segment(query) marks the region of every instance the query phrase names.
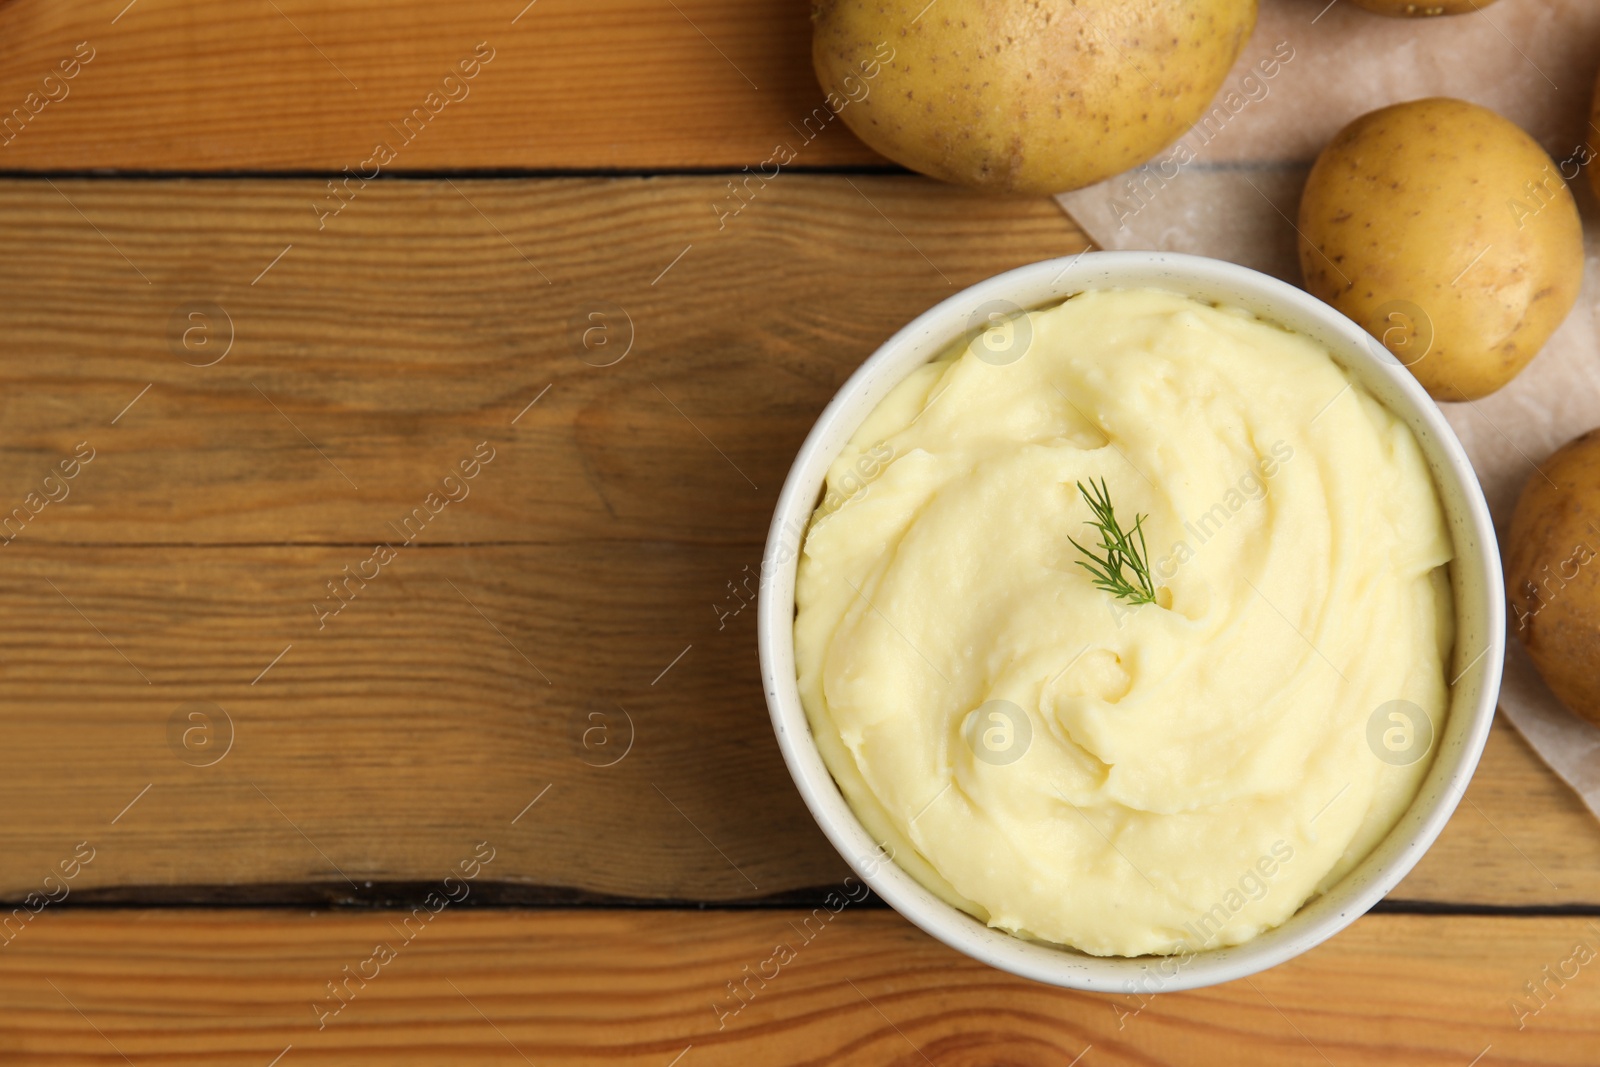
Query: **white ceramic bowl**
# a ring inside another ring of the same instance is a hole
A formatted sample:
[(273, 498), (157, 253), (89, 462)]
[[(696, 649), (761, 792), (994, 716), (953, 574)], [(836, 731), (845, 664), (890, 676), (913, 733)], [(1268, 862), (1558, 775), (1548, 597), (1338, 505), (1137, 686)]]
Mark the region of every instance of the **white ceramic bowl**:
[[(875, 892), (918, 927), (961, 952), (1005, 971), (1055, 985), (1108, 992), (1157, 992), (1199, 987), (1240, 978), (1283, 962), (1329, 938), (1369, 909), (1409, 873), (1456, 809), (1479, 759), (1495, 712), (1506, 636), (1501, 565), (1494, 533), (1479, 483), (1462, 449), (1432, 400), (1392, 355), (1343, 314), (1291, 285), (1237, 265), (1195, 256), (1152, 252), (1098, 252), (1028, 265), (986, 280), (938, 304), (891, 337), (852, 375), (821, 415), (799, 452), (777, 503), (764, 554), (758, 621), (758, 643), (767, 700), (783, 757), (808, 807), (829, 840)], [(936, 897), (884, 855), (850, 809), (819, 754), (798, 694), (793, 653), (794, 590), (798, 549), (808, 518), (820, 500), (826, 470), (866, 417), (896, 384), (968, 331), (969, 316), (988, 301), (1003, 300), (1028, 309), (1047, 306), (1087, 289), (1159, 287), (1208, 302), (1237, 306), (1323, 343), (1342, 367), (1412, 428), (1431, 469), (1456, 546), (1451, 572), (1457, 618), (1451, 706), (1431, 767), (1412, 805), (1386, 839), (1329, 893), (1308, 903), (1287, 922), (1239, 946), (1179, 957), (1101, 958), (996, 931)]]

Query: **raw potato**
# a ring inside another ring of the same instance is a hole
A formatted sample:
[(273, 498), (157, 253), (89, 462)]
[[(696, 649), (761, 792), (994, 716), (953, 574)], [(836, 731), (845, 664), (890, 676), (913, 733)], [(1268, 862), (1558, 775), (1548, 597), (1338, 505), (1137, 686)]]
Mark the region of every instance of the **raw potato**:
[(1600, 559), (1600, 432), (1597, 428), (1562, 447), (1527, 481), (1513, 516), (1507, 543), (1506, 571), (1510, 628), (1521, 640), (1551, 690), (1572, 710), (1600, 726)]
[(1465, 400), (1483, 397), (1507, 383), (1531, 360), (1572, 309), (1581, 287), (1584, 258), (1581, 224), (1573, 196), (1547, 153), (1519, 127), (1487, 109), (1455, 99), (1433, 98), (1396, 105), (1366, 114), (1343, 129), (1320, 155), (1308, 179), (1299, 212), (1299, 253), (1306, 286), (1379, 338), (1437, 400)]
[(1393, 17), (1427, 17), (1468, 13), (1487, 7), (1496, 0), (1419, 0), (1352, 0), (1356, 5), (1372, 12)]
[(1257, 0), (1076, 0), (1075, 4), (1027, 0), (824, 0), (813, 0), (813, 59), (817, 75), (840, 117), (868, 146), (909, 167), (942, 180), (1002, 192), (1056, 193), (1081, 188), (1145, 162), (1191, 127), (1213, 98), (1256, 22)]

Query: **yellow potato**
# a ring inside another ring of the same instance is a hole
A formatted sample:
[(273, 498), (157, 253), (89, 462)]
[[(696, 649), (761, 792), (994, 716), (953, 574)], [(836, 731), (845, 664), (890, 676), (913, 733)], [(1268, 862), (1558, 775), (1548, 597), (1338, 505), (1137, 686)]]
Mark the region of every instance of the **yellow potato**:
[(1056, 193), (1091, 184), (1145, 162), (1186, 131), (1209, 105), (1255, 23), (1257, 0), (1079, 0), (1071, 4), (1000, 0), (813, 0), (813, 63), (832, 110), (867, 144), (897, 162), (942, 180), (1002, 192)]
[(1467, 13), (1487, 7), (1496, 0), (1352, 0), (1356, 5), (1369, 11), (1392, 17), (1426, 17)]
[(1561, 448), (1529, 478), (1514, 513), (1506, 545), (1506, 579), (1509, 604), (1509, 629), (1518, 636), (1552, 691), (1572, 710), (1600, 726), (1600, 430), (1593, 430)]
[(1433, 98), (1396, 105), (1367, 114), (1344, 128), (1320, 155), (1308, 179), (1299, 212), (1299, 256), (1307, 288), (1380, 338), (1437, 400), (1477, 399), (1505, 385), (1532, 359), (1574, 306), (1581, 285), (1584, 257), (1580, 219), (1571, 193), (1548, 154), (1520, 128), (1490, 110), (1458, 100)]

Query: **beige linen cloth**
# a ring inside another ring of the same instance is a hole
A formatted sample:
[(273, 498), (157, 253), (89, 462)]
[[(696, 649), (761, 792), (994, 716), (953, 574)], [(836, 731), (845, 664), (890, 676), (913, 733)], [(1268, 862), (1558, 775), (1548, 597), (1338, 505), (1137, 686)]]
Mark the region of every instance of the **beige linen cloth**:
[[(1544, 145), (1568, 179), (1585, 217), (1587, 261), (1584, 288), (1572, 315), (1528, 368), (1509, 386), (1478, 402), (1440, 405), (1475, 466), (1502, 539), (1518, 494), (1539, 463), (1569, 439), (1600, 425), (1600, 208), (1577, 168), (1589, 133), (1590, 100), (1600, 62), (1600, 0), (1501, 0), (1477, 13), (1429, 19), (1396, 19), (1373, 15), (1344, 0), (1262, 0), (1258, 26), (1202, 122), (1143, 168), (1057, 199), (1100, 248), (1163, 249), (1223, 258), (1299, 283), (1294, 220), (1306, 174), (1319, 151), (1343, 125), (1370, 109), (1427, 96), (1453, 96), (1490, 107), (1522, 126)], [(1558, 775), (1600, 816), (1600, 732), (1567, 710), (1548, 692), (1513, 637), (1508, 647), (1500, 709)], [(1480, 249), (1454, 249), (1465, 270)]]

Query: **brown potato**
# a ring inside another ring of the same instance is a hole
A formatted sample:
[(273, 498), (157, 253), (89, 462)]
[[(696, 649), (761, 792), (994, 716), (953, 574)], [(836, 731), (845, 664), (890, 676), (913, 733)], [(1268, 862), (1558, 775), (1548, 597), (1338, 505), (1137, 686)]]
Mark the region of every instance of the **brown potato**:
[(1352, 0), (1356, 5), (1374, 13), (1394, 17), (1428, 17), (1469, 13), (1489, 6), (1496, 0)]
[(1529, 479), (1516, 506), (1507, 540), (1506, 569), (1510, 630), (1519, 637), (1551, 690), (1572, 710), (1600, 726), (1600, 429), (1595, 429), (1562, 447)]
[(1070, 4), (999, 0), (813, 0), (813, 62), (829, 106), (867, 144), (895, 161), (941, 180), (1002, 192), (1056, 193), (1081, 188), (1145, 162), (1191, 127), (1209, 105), (1254, 26), (1258, 0), (1077, 0)]
[(1395, 105), (1362, 116), (1343, 129), (1320, 155), (1308, 179), (1299, 212), (1300, 260), (1307, 289), (1339, 309), (1382, 341), (1437, 400), (1469, 400), (1487, 395), (1510, 381), (1535, 355), (1572, 309), (1581, 287), (1584, 259), (1581, 223), (1573, 196), (1549, 155), (1520, 128), (1490, 110), (1460, 100), (1432, 98)]

